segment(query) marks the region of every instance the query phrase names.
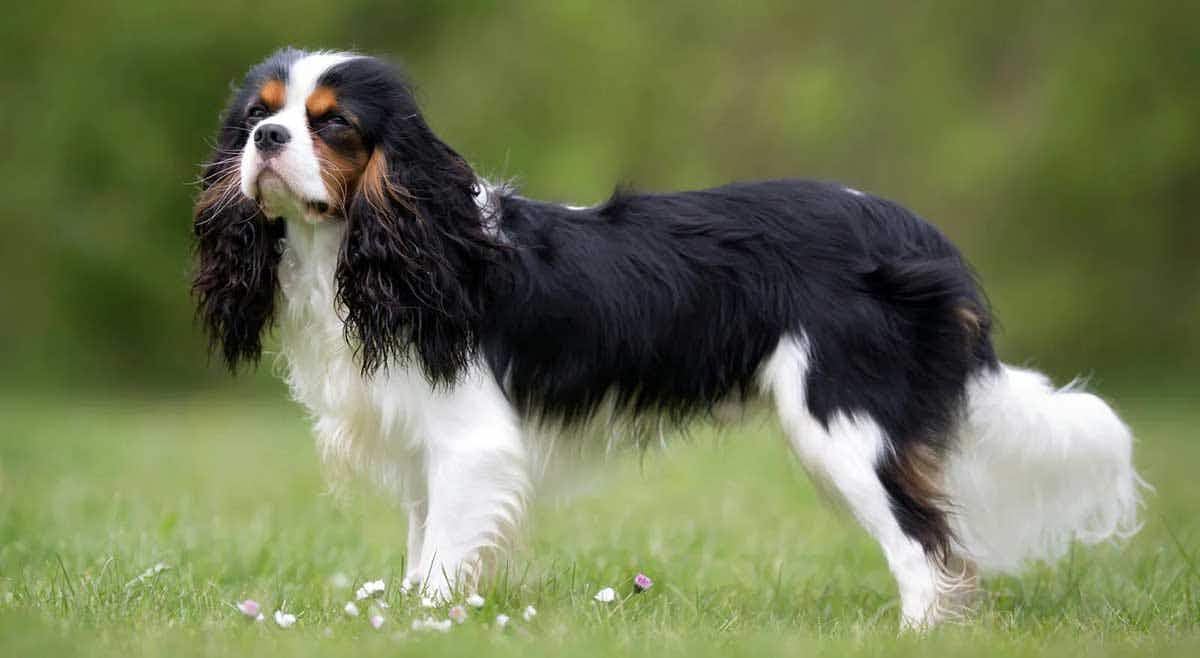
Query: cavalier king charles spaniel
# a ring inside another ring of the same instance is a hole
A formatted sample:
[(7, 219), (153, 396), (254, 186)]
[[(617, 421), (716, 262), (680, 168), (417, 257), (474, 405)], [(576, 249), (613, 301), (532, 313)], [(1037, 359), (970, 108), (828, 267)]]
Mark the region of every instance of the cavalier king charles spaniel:
[(278, 323), (290, 393), (310, 411), (323, 458), (394, 488), (409, 513), (406, 580), (441, 600), (475, 587), (521, 521), (528, 499), (552, 455), (596, 456), (587, 446), (638, 445), (696, 419), (714, 420), (757, 399), (769, 403), (798, 459), (879, 543), (898, 585), (902, 626), (923, 628), (960, 610), (979, 572), (1010, 572), (1031, 560), (1059, 558), (1075, 540), (1090, 544), (1136, 532), (1141, 482), (1132, 464), (1132, 434), (1105, 401), (1072, 385), (1057, 390), (1042, 374), (998, 362), (991, 339), (992, 315), (970, 267), (938, 229), (896, 203), (842, 185), (804, 180), (745, 182), (705, 190), (655, 194), (620, 191), (596, 206), (578, 207), (534, 200), (484, 180), (429, 128), (401, 71), (379, 59), (350, 53), (281, 50), (251, 69), (227, 108), (193, 213), (198, 263), (193, 284), (200, 319), (230, 368), (259, 361), (263, 333)]

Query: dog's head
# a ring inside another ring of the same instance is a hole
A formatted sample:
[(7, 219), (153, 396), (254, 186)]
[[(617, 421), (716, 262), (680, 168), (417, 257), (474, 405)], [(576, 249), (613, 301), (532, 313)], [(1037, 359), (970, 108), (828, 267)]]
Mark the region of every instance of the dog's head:
[(284, 49), (251, 69), (224, 113), (215, 150), (205, 168), (193, 219), (199, 262), (193, 288), (214, 349), (219, 345), (231, 370), (243, 361), (256, 361), (261, 352), (261, 333), (272, 324), (277, 284), (276, 271), (289, 224), (347, 222), (337, 270), (338, 297), (350, 340), (359, 348), (364, 371), (370, 372), (414, 347), (431, 379), (448, 379), (458, 372), (468, 359), (476, 313), (471, 270), (481, 251), (491, 248), (475, 197), (480, 188), (468, 163), (433, 134), (420, 113), (410, 87), (397, 68), (377, 58), (348, 54)]

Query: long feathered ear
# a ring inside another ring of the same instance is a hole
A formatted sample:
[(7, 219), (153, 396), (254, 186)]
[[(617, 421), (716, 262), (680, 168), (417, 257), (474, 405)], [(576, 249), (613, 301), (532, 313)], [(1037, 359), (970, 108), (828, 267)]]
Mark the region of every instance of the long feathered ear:
[(415, 355), (430, 383), (452, 384), (474, 357), (485, 298), (483, 270), (497, 247), (485, 231), (483, 219), (474, 199), (478, 184), (475, 174), (462, 158), (435, 136), (415, 112), (374, 147), (347, 212), (348, 226), (337, 269), (338, 296), (345, 313), (347, 338), (359, 348), (364, 376), (392, 363), (405, 363)]
[(194, 221), (195, 249), (198, 261), (192, 288), (198, 307), (197, 312), (207, 331), (210, 351), (220, 350), (227, 365), (234, 373), (241, 362), (257, 363), (261, 354), (261, 334), (273, 321), (278, 266), (280, 259), (278, 244), (286, 232), (282, 222), (270, 223), (253, 200), (245, 198), (240, 189), (239, 150), (218, 147), (201, 180), (202, 189), (195, 206)]

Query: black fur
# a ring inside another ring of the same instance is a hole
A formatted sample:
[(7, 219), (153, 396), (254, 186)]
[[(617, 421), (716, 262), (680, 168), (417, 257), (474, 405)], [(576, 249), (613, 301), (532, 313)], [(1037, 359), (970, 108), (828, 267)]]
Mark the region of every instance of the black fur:
[(579, 210), (504, 195), (499, 226), (514, 248), (487, 278), (493, 283), (479, 332), (492, 370), (521, 410), (572, 421), (584, 419), (611, 393), (629, 410), (665, 412), (678, 420), (710, 408), (721, 399), (751, 394), (759, 368), (785, 335), (806, 335), (813, 354), (806, 395), (812, 414), (826, 424), (835, 413), (866, 412), (884, 428), (896, 450), (878, 469), (903, 528), (933, 552), (945, 553), (950, 533), (935, 493), (913, 482), (913, 465), (896, 462), (914, 450), (943, 454), (971, 372), (997, 366), (989, 338), (988, 309), (965, 262), (939, 231), (893, 202), (850, 192), (841, 186), (809, 181), (774, 181), (671, 194), (620, 194), (596, 208)]

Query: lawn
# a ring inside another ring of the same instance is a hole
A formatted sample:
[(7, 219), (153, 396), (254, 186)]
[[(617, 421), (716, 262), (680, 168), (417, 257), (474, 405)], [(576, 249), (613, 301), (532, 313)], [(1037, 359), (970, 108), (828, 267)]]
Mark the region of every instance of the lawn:
[[(142, 398), (94, 397), (59, 399), (25, 393), (0, 397), (0, 656), (53, 655), (464, 655), (859, 655), (1200, 655), (1200, 445), (1193, 430), (1200, 421), (1196, 399), (1168, 399), (1146, 392), (1115, 397), (1139, 436), (1139, 464), (1158, 491), (1148, 499), (1145, 530), (1128, 545), (1077, 550), (1058, 567), (1037, 566), (1021, 578), (989, 578), (988, 596), (970, 625), (943, 627), (925, 637), (899, 636), (894, 586), (876, 547), (849, 521), (823, 504), (767, 419), (721, 435), (703, 429), (663, 450), (612, 458), (606, 469), (573, 477), (568, 495), (542, 499), (506, 570), (483, 590), (487, 603), (447, 634), (411, 631), (412, 619), (432, 614), (398, 589), (404, 558), (404, 526), (400, 510), (363, 486), (350, 486), (338, 496), (328, 493), (302, 413), (277, 395), (246, 390), (244, 395)], [(387, 581), (385, 621), (379, 630), (341, 610), (359, 583), (379, 578)], [(269, 620), (255, 624), (233, 606), (246, 597), (262, 602)], [(280, 629), (269, 617), (280, 606), (299, 617), (293, 628)], [(632, 595), (632, 577), (641, 570), (656, 581), (647, 593)], [(601, 605), (591, 597), (605, 585), (617, 589), (618, 601)], [(499, 612), (514, 617), (504, 630), (493, 622)], [(527, 623), (519, 613), (528, 604), (539, 612)]]

